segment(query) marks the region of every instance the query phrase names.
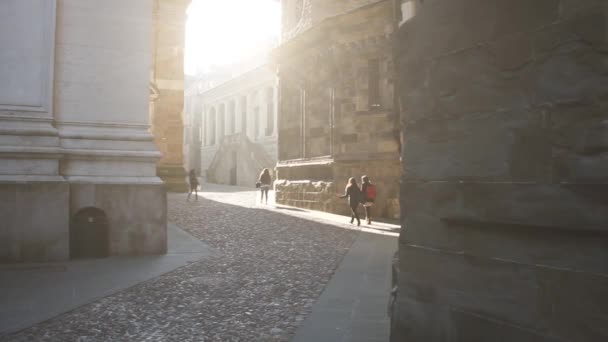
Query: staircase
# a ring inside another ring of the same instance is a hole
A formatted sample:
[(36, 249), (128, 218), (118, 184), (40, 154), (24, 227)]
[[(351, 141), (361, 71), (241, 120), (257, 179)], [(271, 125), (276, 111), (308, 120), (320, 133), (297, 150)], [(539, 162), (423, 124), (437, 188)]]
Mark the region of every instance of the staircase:
[(219, 147), (208, 169), (208, 181), (214, 183), (243, 186), (250, 187), (254, 186), (260, 173), (263, 168), (273, 169), (276, 162), (267, 152), (263, 145), (252, 142), (246, 134), (242, 133), (237, 133), (223, 137)]

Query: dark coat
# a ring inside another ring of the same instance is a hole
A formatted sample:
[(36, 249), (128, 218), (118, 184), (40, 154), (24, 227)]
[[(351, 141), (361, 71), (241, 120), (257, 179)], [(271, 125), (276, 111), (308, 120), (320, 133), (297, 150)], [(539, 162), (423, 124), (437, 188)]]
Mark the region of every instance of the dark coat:
[(371, 182), (367, 182), (366, 184), (365, 181), (362, 185), (362, 189), (361, 190), (363, 195), (364, 201), (365, 202), (374, 202), (374, 199), (371, 199), (367, 198), (367, 188), (370, 184), (371, 186)]
[(259, 182), (263, 185), (271, 185), (272, 181), (270, 174), (261, 174), (259, 178)]
[(351, 185), (347, 187), (344, 195), (340, 196), (340, 198), (347, 198), (348, 196), (348, 202), (350, 207), (354, 208), (356, 207), (362, 202), (363, 198), (363, 194), (357, 185)]

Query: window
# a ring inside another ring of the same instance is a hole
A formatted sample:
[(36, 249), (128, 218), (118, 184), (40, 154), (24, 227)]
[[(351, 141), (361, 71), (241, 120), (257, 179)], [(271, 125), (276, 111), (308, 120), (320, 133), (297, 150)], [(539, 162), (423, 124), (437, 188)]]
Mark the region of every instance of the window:
[(220, 143), (222, 141), (226, 131), (225, 129), (226, 127), (225, 125), (226, 109), (224, 104), (221, 104), (219, 109), (218, 122), (218, 138)]
[(210, 145), (215, 145), (216, 141), (216, 112), (215, 108), (211, 108), (209, 118), (208, 126), (210, 134)]
[(370, 109), (377, 109), (381, 107), (380, 100), (380, 67), (378, 59), (373, 59), (368, 61), (368, 72), (369, 70), (368, 79), (369, 82), (368, 87), (368, 94), (369, 96), (368, 101)]
[(266, 132), (266, 136), (270, 136), (273, 134), (274, 130), (274, 89), (271, 87), (267, 89), (267, 113)]
[(235, 102), (234, 100), (229, 103), (229, 134), (233, 134), (236, 133), (236, 117), (235, 106)]
[(254, 138), (256, 141), (259, 136), (259, 114), (260, 110), (259, 106), (256, 106), (254, 109)]
[(247, 134), (247, 98), (248, 97), (244, 96), (241, 99), (241, 131), (245, 134)]

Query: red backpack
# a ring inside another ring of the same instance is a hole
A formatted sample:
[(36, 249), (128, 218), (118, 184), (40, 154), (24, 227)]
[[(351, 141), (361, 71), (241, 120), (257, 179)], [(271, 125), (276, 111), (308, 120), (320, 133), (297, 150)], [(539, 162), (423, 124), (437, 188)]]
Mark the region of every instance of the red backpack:
[(376, 186), (372, 184), (368, 184), (366, 188), (366, 198), (370, 200), (375, 200), (376, 198)]

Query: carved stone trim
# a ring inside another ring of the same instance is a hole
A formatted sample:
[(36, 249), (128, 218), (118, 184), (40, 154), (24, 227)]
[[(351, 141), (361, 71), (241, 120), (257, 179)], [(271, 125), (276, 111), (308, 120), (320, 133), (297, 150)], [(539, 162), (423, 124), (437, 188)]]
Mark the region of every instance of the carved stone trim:
[[(53, 110), (53, 99), (54, 69), (56, 18), (56, 10), (57, 4), (56, 0), (40, 0), (40, 6), (42, 6), (42, 12), (43, 18), (36, 18), (36, 21), (42, 23), (41, 32), (44, 45), (41, 52), (41, 60), (39, 61), (42, 66), (39, 85), (42, 87), (40, 100), (41, 102), (39, 106), (15, 104), (9, 103), (0, 103), (0, 114), (14, 114), (13, 111), (24, 112), (36, 116), (42, 114), (51, 117)], [(30, 21), (24, 21), (22, 25), (29, 25)]]

